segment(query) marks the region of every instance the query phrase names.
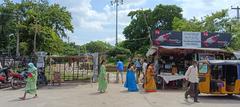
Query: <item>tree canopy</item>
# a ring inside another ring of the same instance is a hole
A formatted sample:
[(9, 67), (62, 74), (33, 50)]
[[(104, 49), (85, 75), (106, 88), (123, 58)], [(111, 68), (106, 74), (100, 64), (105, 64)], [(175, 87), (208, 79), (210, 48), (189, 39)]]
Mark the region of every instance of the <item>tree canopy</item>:
[(157, 28), (161, 30), (185, 31), (200, 32), (226, 32), (230, 33), (234, 36), (233, 37), (232, 41), (227, 49), (234, 50), (239, 50), (240, 48), (240, 22), (235, 20), (235, 19), (228, 16), (228, 10), (222, 10), (215, 12), (200, 19), (198, 19), (194, 17), (193, 18), (188, 20), (188, 19), (183, 18), (181, 13), (182, 9), (181, 8), (174, 5), (161, 5), (161, 4), (156, 6), (153, 10), (148, 9), (146, 10), (141, 10), (131, 11), (127, 16), (131, 17), (131, 21), (129, 25), (124, 29), (123, 33), (126, 38), (127, 39), (118, 45), (122, 45), (121, 46), (131, 50), (132, 53), (137, 54), (145, 54), (147, 51), (151, 43), (150, 44), (150, 39), (151, 31), (155, 30)]
[(182, 19), (182, 13), (181, 15), (182, 10), (181, 8), (175, 5), (160, 5), (162, 4), (158, 5), (152, 10), (149, 9), (145, 10), (140, 10), (132, 11), (127, 15), (132, 19), (129, 25), (124, 29), (123, 33), (127, 40), (122, 43), (124, 48), (130, 49), (132, 53), (139, 54), (145, 54), (150, 45), (149, 35), (151, 30), (158, 28), (162, 29), (163, 30), (172, 30), (173, 28), (172, 26), (174, 18), (177, 18)]
[(189, 20), (185, 19), (174, 18), (173, 23), (173, 30), (178, 31), (185, 31), (202, 32), (206, 32), (204, 31), (211, 32), (224, 32), (231, 33), (232, 35), (232, 40), (229, 46), (227, 47), (226, 48), (232, 51), (240, 49), (240, 22), (233, 18), (230, 18), (228, 15), (228, 10), (221, 10), (206, 16), (200, 20), (199, 20), (195, 18)]
[[(0, 50), (6, 50), (7, 46), (10, 45), (15, 48), (17, 44), (11, 43), (6, 43), (1, 41), (11, 39), (11, 36), (15, 39), (17, 34), (19, 33), (20, 43), (20, 48), (25, 48), (20, 50), (21, 53), (30, 54), (33, 52), (34, 44), (34, 39), (36, 39), (36, 50), (41, 51), (46, 51), (53, 54), (61, 52), (62, 50), (61, 46), (65, 44), (62, 41), (61, 37), (67, 37), (66, 32), (68, 31), (73, 32), (73, 26), (71, 22), (72, 18), (70, 12), (68, 12), (66, 8), (62, 7), (58, 4), (49, 4), (47, 0), (41, 0), (37, 2), (33, 0), (23, 0), (19, 3), (13, 2), (9, 0), (4, 0), (3, 4), (0, 5), (0, 10), (1, 18), (0, 23), (2, 27), (1, 31), (1, 35), (0, 44)], [(11, 50), (13, 54), (16, 51)]]
[(81, 46), (81, 50), (84, 50), (83, 53), (84, 51), (88, 53), (93, 53), (97, 52), (102, 53), (106, 53), (111, 49), (114, 47), (108, 43), (101, 41), (92, 41), (90, 42), (85, 44)]

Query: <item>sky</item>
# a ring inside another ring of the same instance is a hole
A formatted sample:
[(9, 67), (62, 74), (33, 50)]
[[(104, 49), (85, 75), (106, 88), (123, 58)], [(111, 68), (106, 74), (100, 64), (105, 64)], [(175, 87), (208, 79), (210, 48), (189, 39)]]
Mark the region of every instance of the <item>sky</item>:
[[(116, 30), (115, 28), (116, 24), (115, 11), (115, 7), (111, 5), (110, 0), (49, 0), (50, 4), (57, 3), (67, 8), (67, 10), (71, 12), (73, 18), (72, 23), (74, 27), (74, 33), (68, 32), (67, 33), (70, 38), (70, 42), (74, 42), (79, 45), (82, 45), (91, 41), (101, 40), (109, 43), (113, 45), (115, 44), (115, 35)], [(131, 19), (126, 15), (131, 11), (141, 9), (149, 9), (147, 8), (153, 9), (156, 5), (161, 4), (166, 4), (177, 5), (183, 9), (183, 17), (189, 19), (195, 17), (200, 19), (200, 18), (222, 9), (229, 9), (229, 15), (232, 17), (236, 16), (236, 10), (231, 10), (231, 6), (235, 7), (239, 5), (240, 7), (240, 0), (124, 0), (123, 4), (119, 6), (119, 13), (118, 36), (119, 42), (125, 39), (122, 33), (124, 28), (130, 23)], [(22, 0), (12, 0), (18, 2)], [(1, 2), (4, 0), (0, 0), (0, 4)]]

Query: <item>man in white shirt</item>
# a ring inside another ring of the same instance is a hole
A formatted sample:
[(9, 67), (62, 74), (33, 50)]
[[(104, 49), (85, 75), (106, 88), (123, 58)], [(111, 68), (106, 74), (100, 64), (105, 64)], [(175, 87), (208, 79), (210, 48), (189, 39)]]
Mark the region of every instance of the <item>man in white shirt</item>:
[(148, 64), (146, 59), (145, 58), (142, 66), (142, 70), (145, 75), (146, 69), (147, 71), (147, 66)]
[(198, 74), (197, 61), (193, 61), (192, 63), (193, 65), (189, 67), (186, 73), (185, 72), (185, 76), (186, 80), (190, 82), (190, 86), (186, 92), (185, 95), (185, 99), (189, 98), (188, 97), (188, 95), (190, 95), (194, 97), (194, 102), (198, 102), (196, 103), (200, 102), (198, 100), (198, 89), (197, 89), (199, 81)]

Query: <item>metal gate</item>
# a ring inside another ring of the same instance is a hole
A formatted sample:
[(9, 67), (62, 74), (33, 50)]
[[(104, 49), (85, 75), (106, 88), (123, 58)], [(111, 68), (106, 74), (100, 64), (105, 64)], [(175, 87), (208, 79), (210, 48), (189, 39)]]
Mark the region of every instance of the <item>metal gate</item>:
[(90, 80), (91, 77), (92, 79), (93, 71), (93, 57), (90, 55), (82, 55), (80, 56), (65, 56), (61, 57), (57, 56), (49, 56), (46, 61), (45, 75), (46, 75), (48, 80), (50, 81), (54, 79), (53, 75), (57, 72), (58, 73), (60, 73), (61, 77), (61, 79), (65, 81), (72, 80)]

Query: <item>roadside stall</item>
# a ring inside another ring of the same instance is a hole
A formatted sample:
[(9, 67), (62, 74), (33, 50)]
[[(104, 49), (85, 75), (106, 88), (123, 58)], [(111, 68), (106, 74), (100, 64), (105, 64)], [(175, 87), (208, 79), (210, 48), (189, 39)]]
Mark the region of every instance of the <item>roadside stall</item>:
[(155, 67), (155, 71), (158, 83), (164, 90), (165, 86), (166, 85), (170, 85), (172, 87), (178, 88), (182, 87), (184, 78), (184, 75), (187, 69), (191, 64), (192, 60), (214, 60), (233, 59), (235, 58), (233, 54), (233, 53), (227, 51), (222, 49), (223, 48), (228, 45), (231, 39), (231, 35), (227, 33), (219, 33), (197, 32), (185, 32), (163, 31), (159, 31), (158, 29), (153, 32), (152, 37), (152, 41), (153, 45), (149, 50), (146, 55), (154, 60), (156, 66)]

